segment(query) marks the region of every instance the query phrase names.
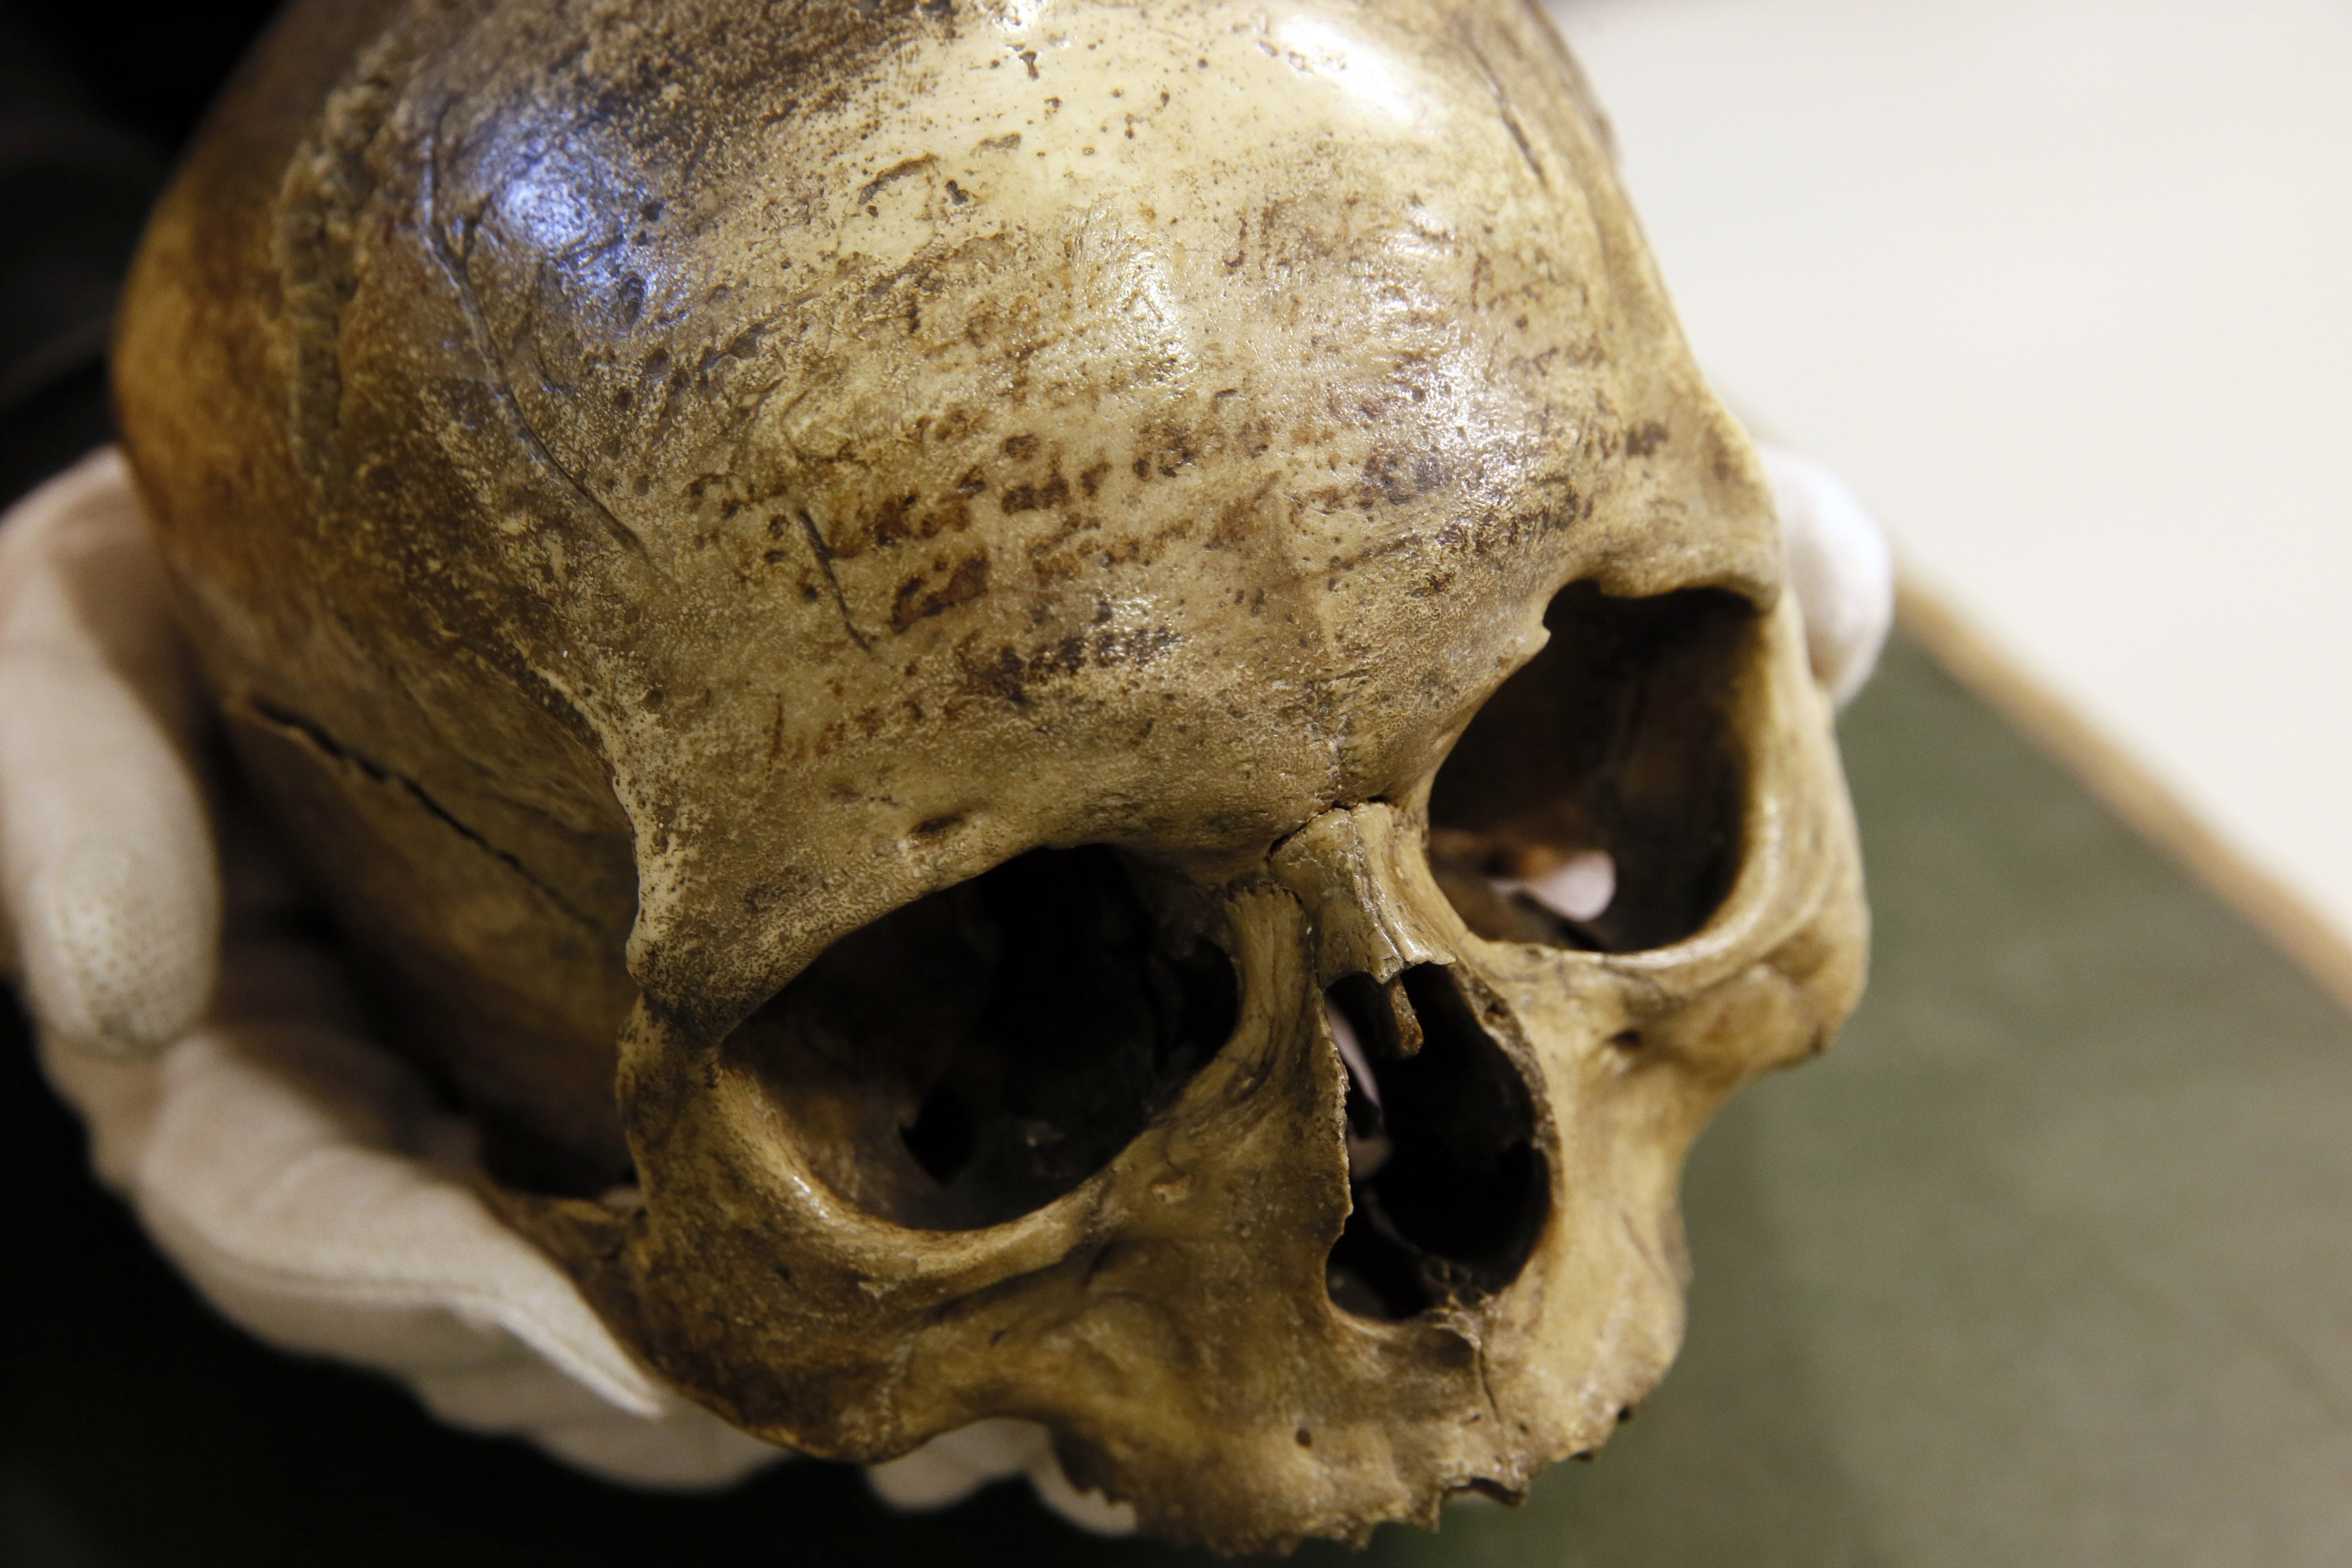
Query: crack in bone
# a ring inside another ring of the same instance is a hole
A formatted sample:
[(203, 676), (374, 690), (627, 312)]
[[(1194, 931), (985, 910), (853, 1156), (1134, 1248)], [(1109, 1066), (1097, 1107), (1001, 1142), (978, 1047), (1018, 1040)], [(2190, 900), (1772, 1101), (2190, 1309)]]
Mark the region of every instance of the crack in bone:
[(479, 831), (462, 820), (414, 780), (352, 749), (318, 722), (263, 699), (248, 697), (243, 706), (256, 719), (299, 740), (327, 757), (354, 768), (373, 782), (399, 789), (434, 819), (505, 866), (573, 921), (592, 928), (596, 924), (553, 887), (528, 868), (517, 856), (493, 844)]

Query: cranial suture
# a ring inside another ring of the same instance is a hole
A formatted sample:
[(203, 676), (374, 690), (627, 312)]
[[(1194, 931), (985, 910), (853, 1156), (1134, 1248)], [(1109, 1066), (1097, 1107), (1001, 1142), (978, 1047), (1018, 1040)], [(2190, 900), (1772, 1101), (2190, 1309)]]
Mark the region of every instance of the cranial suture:
[(125, 306), (121, 418), (205, 668), (243, 758), (404, 1011), (395, 1033), (470, 1109), (496, 1199), (646, 1363), (736, 1425), (808, 1454), (877, 1460), (988, 1415), (1045, 1423), (1069, 1471), (1170, 1536), (1239, 1550), (1429, 1518), (1453, 1491), (1516, 1495), (1547, 1462), (1592, 1448), (1661, 1376), (1682, 1332), (1678, 1166), (1706, 1116), (1746, 1078), (1819, 1049), (1858, 994), (1865, 927), (1849, 808), (1753, 453), (1695, 369), (1612, 172), (1604, 126), (1540, 15), (1504, 0), (1166, 5), (710, 0), (305, 0), (245, 71), (157, 215)]

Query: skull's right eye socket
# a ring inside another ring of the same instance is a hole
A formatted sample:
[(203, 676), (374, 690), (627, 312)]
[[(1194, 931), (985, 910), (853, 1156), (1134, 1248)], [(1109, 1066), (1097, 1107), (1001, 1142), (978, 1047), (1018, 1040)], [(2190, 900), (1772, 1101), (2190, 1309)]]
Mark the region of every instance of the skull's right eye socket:
[(1727, 894), (1738, 866), (1744, 773), (1732, 719), (1758, 628), (1753, 607), (1731, 593), (1695, 589), (1643, 599), (1608, 598), (1591, 584), (1573, 584), (1555, 596), (1544, 617), (1551, 640), (1483, 707), (1436, 777), (1431, 798), (1430, 857), (1439, 882), (1471, 929), (1489, 939), (1622, 952), (1662, 947), (1698, 931)]
[(874, 1213), (918, 1229), (967, 1229), (1003, 1222), (1047, 1205), (1103, 1168), (1160, 1114), (1225, 1043), (1238, 1020), (1238, 985), (1231, 959), (1206, 940), (1169, 941), (1116, 850), (1092, 846), (1068, 850), (1038, 849), (901, 909), (837, 941), (730, 1040), (730, 1056), (748, 1065), (804, 1157), (834, 1190)]

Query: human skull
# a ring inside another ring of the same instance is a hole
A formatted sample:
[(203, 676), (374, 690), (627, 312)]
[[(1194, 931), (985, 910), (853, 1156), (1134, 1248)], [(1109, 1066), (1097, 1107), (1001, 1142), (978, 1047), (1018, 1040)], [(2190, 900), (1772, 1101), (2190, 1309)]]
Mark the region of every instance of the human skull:
[(393, 1000), (403, 1040), (476, 1119), (490, 1196), (651, 1367), (743, 1429), (805, 1453), (876, 1461), (991, 1415), (1045, 1423), (1067, 1469), (1168, 1536), (1241, 1551), (1430, 1518), (1457, 1490), (1516, 1497), (1545, 1462), (1593, 1448), (1664, 1371), (1682, 1327), (1677, 1170), (1704, 1118), (1744, 1079), (1820, 1048), (1858, 994), (1865, 932), (1850, 812), (1754, 456), (1692, 364), (1612, 174), (1601, 119), (1541, 16), (1510, 0), (1202, 0), (1150, 7), (1065, 0), (304, 0), (246, 70), (159, 210), (135, 273), (118, 347), (122, 424), (194, 637), (239, 749)]

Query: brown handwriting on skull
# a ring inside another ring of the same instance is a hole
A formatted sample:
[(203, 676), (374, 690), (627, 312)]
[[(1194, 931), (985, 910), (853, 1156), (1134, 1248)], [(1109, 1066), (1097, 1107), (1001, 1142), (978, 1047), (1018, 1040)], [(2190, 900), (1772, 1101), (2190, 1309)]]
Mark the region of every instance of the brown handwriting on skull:
[(487, 1187), (640, 1357), (730, 1421), (801, 1451), (874, 1460), (992, 1415), (1046, 1423), (1068, 1469), (1170, 1536), (1241, 1551), (1428, 1518), (1452, 1491), (1516, 1495), (1546, 1462), (1592, 1448), (1662, 1373), (1681, 1335), (1678, 1165), (1706, 1116), (1745, 1078), (1821, 1047), (1859, 990), (1865, 928), (1845, 795), (1752, 454), (1693, 366), (1615, 183), (1597, 114), (1541, 17), (1507, 2), (1049, 6), (308, 0), (294, 9), (181, 174), (142, 251), (120, 342), (124, 430), (238, 752), (400, 1007), (386, 1027), (461, 1095), (483, 1133)]

